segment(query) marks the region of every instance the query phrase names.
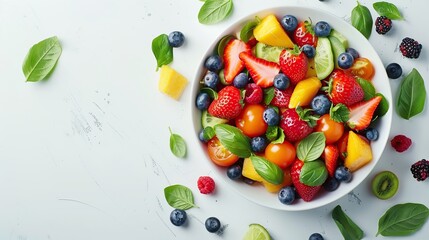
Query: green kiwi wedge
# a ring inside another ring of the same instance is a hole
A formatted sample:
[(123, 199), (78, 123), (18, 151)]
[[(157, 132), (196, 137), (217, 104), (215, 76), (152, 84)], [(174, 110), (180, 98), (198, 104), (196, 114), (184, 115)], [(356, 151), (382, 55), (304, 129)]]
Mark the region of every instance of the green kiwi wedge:
[(399, 185), (399, 181), (396, 175), (393, 173), (389, 171), (382, 171), (375, 176), (372, 181), (372, 191), (375, 196), (380, 199), (385, 200), (390, 198), (394, 196), (396, 193), (398, 189)]

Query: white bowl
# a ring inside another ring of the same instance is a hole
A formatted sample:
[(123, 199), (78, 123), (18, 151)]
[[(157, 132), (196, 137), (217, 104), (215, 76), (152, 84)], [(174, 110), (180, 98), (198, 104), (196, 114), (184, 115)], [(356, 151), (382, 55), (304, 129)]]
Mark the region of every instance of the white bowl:
[[(354, 48), (359, 52), (360, 56), (370, 59), (375, 69), (375, 73), (372, 82), (378, 92), (382, 93), (391, 105), (392, 103), (392, 97), (389, 81), (382, 62), (374, 49), (365, 37), (350, 24), (330, 13), (317, 9), (305, 7), (291, 6), (263, 10), (250, 15), (233, 24), (229, 27), (215, 40), (202, 59), (199, 67), (195, 75), (193, 85), (191, 102), (193, 122), (196, 139), (201, 128), (201, 113), (195, 106), (195, 99), (200, 87), (199, 82), (204, 73), (204, 60), (213, 53), (218, 41), (224, 36), (229, 34), (235, 35), (247, 21), (254, 19), (255, 16), (262, 18), (269, 14), (273, 13), (279, 18), (287, 14), (293, 15), (297, 17), (299, 21), (305, 20), (310, 18), (314, 24), (322, 20), (328, 22), (332, 28), (337, 30), (347, 38), (349, 42), (349, 46)], [(216, 166), (208, 157), (204, 144), (200, 143), (195, 143), (200, 145), (198, 149), (206, 158), (207, 162), (223, 180), (244, 197), (260, 205), (275, 209), (291, 211), (296, 211), (312, 209), (326, 205), (337, 200), (353, 190), (357, 186), (368, 176), (380, 159), (388, 139), (391, 126), (392, 116), (392, 105), (389, 110), (378, 122), (377, 128), (379, 132), (379, 139), (371, 143), (373, 154), (373, 159), (370, 163), (353, 173), (353, 180), (349, 183), (340, 184), (340, 186), (335, 192), (327, 192), (321, 191), (316, 198), (309, 202), (305, 202), (301, 199), (297, 200), (291, 205), (284, 205), (278, 199), (277, 194), (267, 192), (264, 187), (260, 184), (249, 185), (241, 181), (234, 181), (229, 179), (226, 174), (226, 168)]]

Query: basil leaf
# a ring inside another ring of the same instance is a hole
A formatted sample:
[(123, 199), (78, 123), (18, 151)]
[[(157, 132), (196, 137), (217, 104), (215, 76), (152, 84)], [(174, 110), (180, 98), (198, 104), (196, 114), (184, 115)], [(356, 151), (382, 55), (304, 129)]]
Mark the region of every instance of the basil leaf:
[(418, 71), (414, 68), (403, 80), (400, 87), (399, 94), (396, 105), (398, 114), (403, 118), (407, 120), (423, 111), (426, 99), (426, 92), (424, 82), (422, 77)]
[(203, 138), (207, 141), (213, 138), (215, 135), (214, 129), (211, 127), (206, 127), (205, 129), (204, 127), (203, 134)]
[(46, 79), (49, 75), (54, 69), (60, 56), (62, 52), (62, 49), (58, 39), (56, 36), (54, 36), (43, 40), (36, 44), (31, 47), (25, 58), (23, 63), (22, 70), (28, 82), (35, 82)]
[(398, 204), (392, 207), (379, 219), (377, 236), (380, 234), (384, 236), (405, 236), (410, 235), (414, 233), (420, 229), (427, 220), (429, 216), (429, 209), (425, 205), (416, 203), (407, 203), (403, 204)]
[(198, 19), (200, 23), (205, 24), (214, 24), (219, 22), (223, 20), (230, 15), (233, 9), (233, 4), (232, 0), (206, 0), (202, 7), (201, 8), (198, 14)]
[(340, 103), (336, 105), (335, 106), (331, 105), (330, 112), (330, 118), (335, 121), (337, 122), (344, 123), (348, 121), (349, 119), (350, 112), (346, 105)]
[(274, 87), (268, 87), (270, 88), (266, 88), (262, 91), (264, 91), (264, 101), (265, 105), (269, 105), (275, 96), (275, 91)]
[(403, 18), (397, 7), (394, 4), (383, 1), (379, 2), (377, 2), (373, 4), (373, 6), (377, 13), (381, 16), (385, 16), (390, 19), (395, 20), (403, 20)]
[(387, 99), (380, 93), (376, 93), (375, 96), (381, 96), (382, 98), (382, 99), (379, 104), (376, 110), (376, 114), (378, 117), (382, 117), (383, 116), (388, 112), (389, 108), (389, 103)]
[(271, 183), (276, 185), (281, 183), (283, 182), (284, 174), (282, 170), (281, 170), (279, 166), (269, 161), (262, 157), (256, 156), (251, 156), (250, 158), (255, 169), (258, 174), (267, 181)]
[(323, 184), (326, 180), (328, 176), (328, 172), (324, 163), (325, 162), (323, 162), (319, 160), (315, 160), (317, 161), (305, 162), (301, 170), (300, 177), (300, 182), (301, 182), (306, 185), (311, 186), (319, 186)]
[(274, 144), (280, 144), (284, 142), (285, 141), (285, 137), (284, 130), (281, 128), (279, 128), (278, 131), (280, 135), (279, 134), (278, 138), (271, 142)]
[(171, 63), (173, 60), (173, 49), (170, 45), (168, 41), (168, 37), (166, 34), (162, 34), (152, 40), (152, 51), (157, 61), (157, 69), (162, 66)]
[(358, 2), (356, 3), (358, 4), (352, 11), (351, 18), (351, 22), (354, 27), (360, 32), (368, 39), (370, 37), (372, 29), (373, 20), (370, 12), (368, 8), (367, 7), (362, 5)]
[(242, 158), (250, 157), (251, 153), (251, 149), (248, 137), (243, 134), (239, 129), (233, 126), (226, 124), (219, 124), (215, 126), (214, 125), (214, 129), (217, 137), (220, 141), (222, 145), (232, 153)]
[(242, 41), (247, 43), (252, 37), (253, 35), (253, 31), (256, 26), (257, 26), (258, 22), (255, 20), (251, 20), (253, 21), (250, 21), (245, 24), (240, 32), (240, 38)]
[(181, 158), (185, 157), (186, 153), (186, 144), (184, 140), (180, 135), (172, 133), (171, 129), (169, 129), (170, 131), (170, 149), (173, 154), (177, 157)]
[(364, 234), (361, 228), (354, 223), (343, 211), (341, 207), (338, 204), (333, 210), (332, 214), (332, 218), (333, 218), (340, 231), (345, 239), (350, 240), (359, 240), (363, 238)]
[(226, 46), (229, 42), (231, 40), (235, 38), (231, 35), (227, 35), (223, 37), (219, 40), (216, 50), (217, 48), (217, 54), (221, 57), (223, 57), (224, 51), (224, 50)]
[(280, 128), (277, 126), (268, 126), (267, 130), (265, 134), (265, 135), (270, 142), (274, 141), (274, 140), (278, 139), (279, 132)]
[(364, 100), (367, 101), (375, 96), (376, 92), (376, 90), (372, 83), (369, 81), (365, 79), (358, 77), (357, 80), (358, 84), (360, 85), (364, 92)]
[(326, 138), (323, 132), (314, 132), (307, 136), (307, 137), (300, 141), (297, 148), (297, 157), (301, 160), (305, 162), (313, 161), (319, 158), (323, 152), (323, 151), (325, 147)]
[(194, 207), (198, 207), (194, 204), (194, 198), (192, 193), (190, 189), (184, 186), (177, 184), (178, 185), (173, 185), (169, 186), (164, 189), (164, 195), (167, 202), (170, 206), (177, 209), (186, 210)]
[(205, 88), (201, 88), (200, 91), (200, 92), (205, 93), (207, 93), (210, 97), (212, 99), (217, 99), (218, 97), (218, 93), (214, 90), (212, 88), (204, 87)]

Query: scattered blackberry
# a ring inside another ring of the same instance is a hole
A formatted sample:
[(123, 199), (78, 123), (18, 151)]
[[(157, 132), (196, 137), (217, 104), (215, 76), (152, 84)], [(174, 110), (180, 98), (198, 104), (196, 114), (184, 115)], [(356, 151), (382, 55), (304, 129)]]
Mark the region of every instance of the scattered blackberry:
[(413, 39), (408, 37), (407, 37), (403, 39), (400, 45), (400, 50), (403, 56), (407, 57), (408, 58), (418, 58), (420, 54), (422, 47), (423, 46)]
[(412, 173), (414, 178), (418, 180), (416, 181), (423, 181), (428, 177), (429, 173), (429, 161), (425, 159), (423, 159), (413, 164), (410, 169)]
[(378, 16), (375, 22), (375, 28), (377, 32), (378, 33), (383, 35), (390, 31), (390, 30), (392, 26), (392, 21), (388, 18), (384, 16)]

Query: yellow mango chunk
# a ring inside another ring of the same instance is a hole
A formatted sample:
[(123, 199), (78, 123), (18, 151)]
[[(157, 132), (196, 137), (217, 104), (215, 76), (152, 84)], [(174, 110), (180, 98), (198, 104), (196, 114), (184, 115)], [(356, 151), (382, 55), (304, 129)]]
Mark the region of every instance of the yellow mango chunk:
[(346, 167), (352, 172), (356, 171), (357, 170), (365, 165), (371, 161), (372, 161), (373, 155), (372, 157), (372, 152), (370, 144), (360, 137), (355, 133), (353, 131), (349, 131), (348, 141), (347, 148), (347, 156), (345, 160), (344, 165)]
[(178, 100), (182, 94), (185, 88), (188, 83), (188, 80), (182, 75), (176, 71), (172, 68), (166, 65), (161, 66), (159, 84), (158, 86), (160, 91), (171, 97), (176, 100)]
[(256, 27), (253, 32), (255, 38), (260, 42), (268, 45), (289, 48), (293, 48), (294, 44), (293, 43), (283, 28), (280, 24), (276, 16), (272, 14), (264, 18)]
[(314, 58), (308, 60), (308, 69), (306, 75), (306, 77), (304, 78), (317, 77), (317, 74), (315, 69), (315, 65)]
[(278, 193), (282, 187), (288, 186), (292, 184), (292, 179), (290, 173), (290, 169), (288, 169), (284, 171), (284, 179), (282, 183), (277, 185), (270, 183), (263, 179), (262, 182), (262, 183), (268, 192), (274, 193)]
[(262, 182), (263, 178), (257, 173), (250, 158), (246, 158), (243, 163), (242, 175), (250, 179), (258, 182)]
[(296, 85), (291, 97), (288, 108), (295, 108), (299, 106), (306, 106), (310, 104), (312, 99), (315, 97), (322, 85), (321, 81), (316, 77), (311, 77), (301, 81)]

